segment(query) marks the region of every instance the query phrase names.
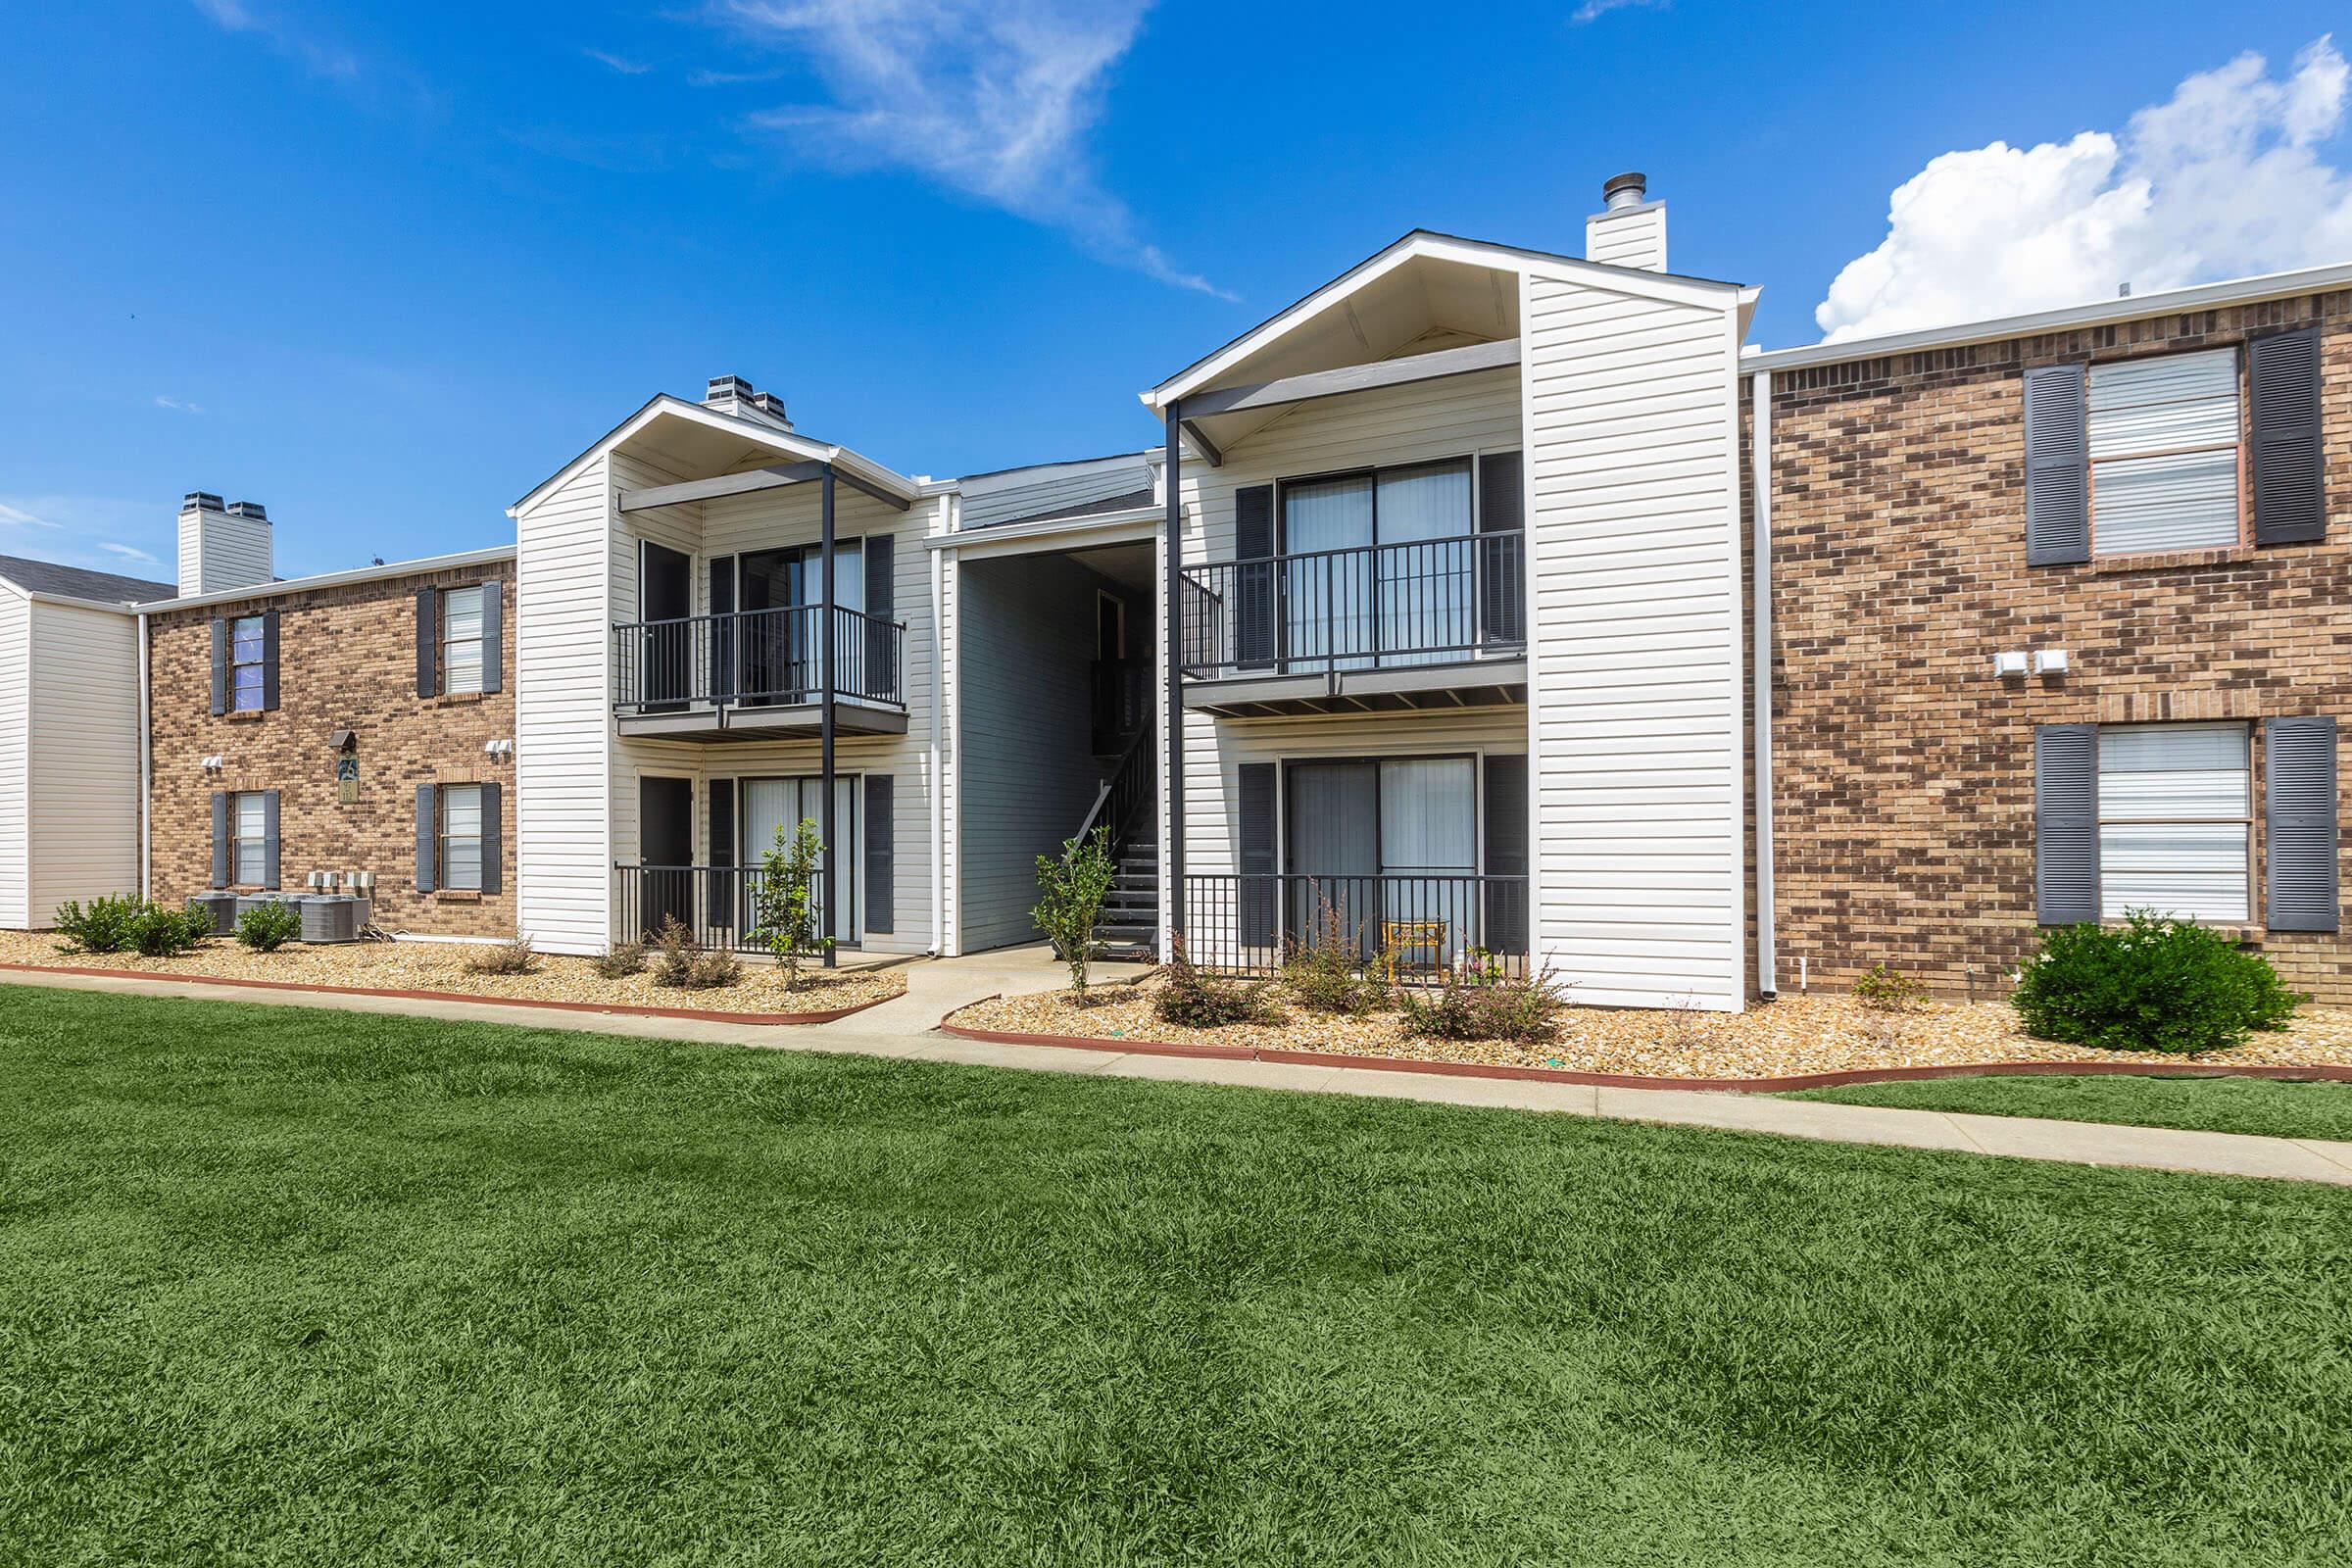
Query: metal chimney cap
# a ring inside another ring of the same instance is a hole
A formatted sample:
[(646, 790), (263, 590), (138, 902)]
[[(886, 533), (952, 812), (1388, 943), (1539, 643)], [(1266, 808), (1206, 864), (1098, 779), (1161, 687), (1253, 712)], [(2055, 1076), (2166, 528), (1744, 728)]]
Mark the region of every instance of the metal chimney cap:
[(712, 402), (724, 398), (747, 400), (753, 396), (754, 386), (744, 378), (732, 374), (709, 378), (707, 383), (706, 402)]
[(222, 501), (219, 495), (205, 492), (189, 492), (184, 496), (181, 511), (222, 511)]
[(228, 514), (268, 522), (268, 516), (265, 506), (259, 502), (239, 501), (229, 504), (226, 510)]
[(1615, 175), (1604, 181), (1602, 189), (1604, 207), (1613, 210), (1639, 205), (1646, 200), (1646, 175), (1639, 172), (1627, 172)]

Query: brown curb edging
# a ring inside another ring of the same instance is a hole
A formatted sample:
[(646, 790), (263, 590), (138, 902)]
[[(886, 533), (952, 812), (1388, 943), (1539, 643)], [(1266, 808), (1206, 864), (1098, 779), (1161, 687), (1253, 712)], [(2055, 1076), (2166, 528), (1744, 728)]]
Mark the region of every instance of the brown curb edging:
[(95, 967), (0, 962), (0, 971), (123, 979), (401, 1000), (485, 1004), (551, 1010), (660, 1017), (755, 1025), (800, 1025), (831, 1022), (898, 999), (896, 995), (851, 1006), (799, 1013), (747, 1012), (637, 1004), (606, 1004), (429, 991), (322, 985), (248, 978), (124, 970)]
[(943, 1018), (938, 1029), (951, 1036), (988, 1042), (1087, 1050), (1101, 1053), (1248, 1059), (1274, 1063), (1628, 1089), (1767, 1094), (1860, 1084), (1987, 1076), (2068, 1076), (2251, 1077), (2295, 1081), (2352, 1082), (2352, 1067), (2110, 1061), (2021, 1061), (1847, 1070), (1754, 1079), (1674, 1078), (1415, 1058), (1377, 1057), (1293, 1050), (1185, 1045), (1169, 1042), (1027, 1034), (956, 1025)]

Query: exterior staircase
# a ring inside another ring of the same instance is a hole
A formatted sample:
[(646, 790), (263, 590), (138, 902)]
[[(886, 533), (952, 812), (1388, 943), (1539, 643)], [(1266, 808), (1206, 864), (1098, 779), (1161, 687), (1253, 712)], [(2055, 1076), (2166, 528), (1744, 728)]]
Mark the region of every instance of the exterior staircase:
[(1152, 962), (1155, 957), (1160, 882), (1155, 832), (1156, 766), (1149, 743), (1152, 733), (1148, 721), (1133, 737), (1108, 773), (1076, 836), (1083, 841), (1101, 827), (1109, 829), (1109, 849), (1116, 870), (1097, 931), (1099, 956)]

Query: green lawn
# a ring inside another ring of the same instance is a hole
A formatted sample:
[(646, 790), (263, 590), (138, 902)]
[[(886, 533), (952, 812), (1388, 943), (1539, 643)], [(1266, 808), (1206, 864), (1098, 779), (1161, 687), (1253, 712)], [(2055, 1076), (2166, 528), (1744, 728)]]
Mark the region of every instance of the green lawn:
[(2352, 1195), (2316, 1187), (2088, 1169), (1384, 1102), (1123, 1082), (0, 987), (0, 1563), (2323, 1563), (2352, 1558)]
[(2249, 1078), (2115, 1076), (1971, 1077), (1862, 1085), (1802, 1092), (1784, 1097), (1879, 1105), (2220, 1131), (2278, 1137), (2352, 1141), (2352, 1083), (2304, 1083)]

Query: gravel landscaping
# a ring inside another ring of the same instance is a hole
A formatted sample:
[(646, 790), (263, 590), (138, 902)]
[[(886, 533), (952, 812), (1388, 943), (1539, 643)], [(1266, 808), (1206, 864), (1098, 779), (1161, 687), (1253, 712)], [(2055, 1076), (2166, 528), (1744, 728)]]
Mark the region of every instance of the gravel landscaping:
[(1562, 1012), (1557, 1039), (1545, 1044), (1439, 1041), (1407, 1036), (1396, 1011), (1355, 1018), (1315, 1013), (1288, 1004), (1286, 1022), (1201, 1030), (1166, 1024), (1152, 1009), (1156, 975), (1136, 983), (1094, 986), (1083, 1004), (1069, 990), (983, 1002), (952, 1015), (954, 1025), (993, 1031), (1144, 1042), (1316, 1052), (1662, 1077), (1742, 1079), (1871, 1069), (2021, 1061), (2252, 1064), (2352, 1066), (2352, 1011), (2304, 1007), (2284, 1031), (2256, 1034), (2245, 1046), (2226, 1052), (2165, 1055), (2093, 1050), (2028, 1038), (2007, 1003), (1927, 1003), (1899, 1012), (1867, 1008), (1846, 996), (1788, 996), (1740, 1014), (1570, 1007)]
[(375, 942), (315, 946), (291, 945), (270, 954), (255, 954), (227, 939), (217, 939), (185, 956), (151, 958), (128, 954), (65, 954), (55, 934), (0, 932), (0, 962), (55, 967), (83, 967), (308, 985), (455, 993), (471, 996), (620, 1006), (684, 1007), (735, 1012), (805, 1013), (860, 1006), (902, 995), (906, 989), (904, 968), (821, 971), (804, 968), (799, 985), (787, 992), (781, 971), (770, 964), (746, 960), (739, 984), (705, 991), (656, 986), (649, 973), (611, 979), (598, 975), (588, 958), (541, 956), (531, 973), (484, 976), (466, 968), (467, 959), (486, 951), (477, 945)]

